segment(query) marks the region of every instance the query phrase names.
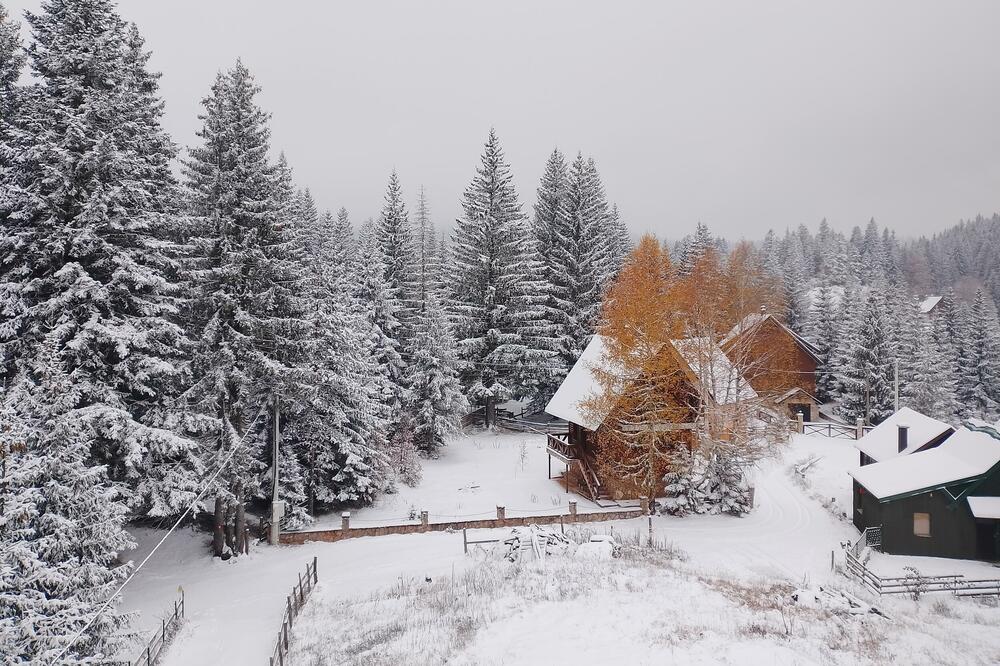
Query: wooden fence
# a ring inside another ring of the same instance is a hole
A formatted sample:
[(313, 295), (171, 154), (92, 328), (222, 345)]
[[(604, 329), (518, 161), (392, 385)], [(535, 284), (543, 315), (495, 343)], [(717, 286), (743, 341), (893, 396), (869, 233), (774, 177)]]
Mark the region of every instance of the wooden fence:
[(624, 508), (617, 510), (586, 513), (577, 513), (576, 501), (569, 501), (569, 513), (549, 514), (535, 514), (523, 516), (507, 516), (505, 507), (497, 507), (497, 518), (489, 518), (431, 523), (427, 512), (420, 512), (420, 523), (412, 523), (366, 527), (351, 527), (348, 516), (343, 520), (341, 529), (288, 532), (281, 532), (279, 539), (281, 544), (303, 544), (309, 542), (332, 542), (359, 537), (446, 531), (455, 531), (463, 529), (490, 529), (541, 524), (599, 522), (625, 520), (642, 517), (649, 514), (648, 500), (642, 499), (638, 508)]
[(914, 569), (908, 576), (882, 577), (867, 568), (867, 563), (863, 556), (863, 552), (866, 547), (876, 548), (881, 546), (881, 527), (867, 528), (856, 543), (845, 549), (846, 571), (870, 591), (879, 595), (907, 594), (916, 598), (925, 593), (938, 592), (950, 592), (957, 596), (969, 596), (1000, 595), (1000, 579), (968, 579), (961, 575), (924, 576)]
[(147, 644), (141, 655), (131, 662), (131, 666), (151, 666), (156, 663), (166, 643), (168, 637), (183, 620), (185, 615), (185, 599), (183, 589), (180, 589), (180, 599), (174, 601), (173, 610), (169, 616), (161, 619), (161, 624)]
[(853, 425), (828, 422), (804, 422), (800, 419), (790, 421), (792, 431), (807, 435), (815, 435), (842, 439), (857, 440), (872, 430), (873, 426), (867, 426), (860, 423)]
[(308, 597), (318, 581), (317, 566), (317, 559), (315, 556), (311, 563), (307, 563), (304, 579), (300, 573), (298, 583), (292, 589), (292, 593), (286, 599), (286, 604), (283, 616), (281, 628), (278, 633), (275, 647), (270, 658), (270, 666), (284, 666), (291, 663), (288, 659), (289, 641), (289, 633), (292, 629), (294, 620), (298, 616)]

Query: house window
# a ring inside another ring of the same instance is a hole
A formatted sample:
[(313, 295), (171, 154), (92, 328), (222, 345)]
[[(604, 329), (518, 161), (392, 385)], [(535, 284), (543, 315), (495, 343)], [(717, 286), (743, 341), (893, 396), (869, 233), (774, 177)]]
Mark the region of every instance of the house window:
[(913, 531), (915, 536), (924, 537), (931, 537), (930, 524), (930, 513), (913, 513)]

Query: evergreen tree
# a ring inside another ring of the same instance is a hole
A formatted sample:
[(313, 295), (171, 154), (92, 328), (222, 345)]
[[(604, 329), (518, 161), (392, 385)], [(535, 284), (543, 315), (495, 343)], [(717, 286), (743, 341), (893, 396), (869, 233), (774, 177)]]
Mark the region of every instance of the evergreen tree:
[(174, 204), (178, 194), (169, 168), (176, 151), (159, 124), (163, 106), (157, 96), (157, 76), (145, 70), (148, 58), (137, 30), (127, 27), (107, 1), (45, 2), (42, 13), (27, 15), (35, 38), (29, 57), (37, 81), (21, 94), (17, 125), (9, 128), (4, 153), (11, 155), (4, 209), (9, 210), (0, 244), (0, 273), (7, 318), (0, 339), (8, 377), (18, 369), (16, 361), (33, 358), (49, 331), (59, 331), (60, 355), (84, 402), (102, 415), (89, 462), (105, 465), (112, 480), (123, 483), (135, 512), (156, 515), (176, 513), (193, 497), (195, 471), (190, 465), (195, 443), (176, 437), (162, 427), (171, 420), (171, 398), (177, 394), (185, 369), (183, 361), (184, 334), (176, 322), (178, 287), (173, 278), (176, 268), (168, 237), (176, 222)]
[(391, 433), (407, 402), (407, 366), (401, 356), (398, 338), (399, 322), (397, 318), (398, 301), (394, 298), (386, 280), (383, 268), (387, 262), (382, 256), (381, 246), (376, 235), (375, 225), (369, 221), (361, 228), (358, 244), (359, 260), (356, 265), (356, 274), (354, 278), (355, 301), (360, 321), (360, 330), (365, 340), (365, 345), (377, 368), (372, 380), (377, 387), (381, 412), (390, 423), (389, 428)]
[(920, 413), (945, 421), (950, 421), (957, 407), (954, 398), (954, 374), (946, 357), (937, 346), (931, 322), (922, 322), (917, 329), (916, 345), (911, 351), (911, 357), (902, 361), (903, 372), (907, 375), (907, 381), (901, 388), (901, 404), (909, 407)]
[(844, 391), (841, 404), (841, 412), (849, 419), (861, 418), (871, 424), (878, 424), (894, 412), (892, 355), (889, 346), (888, 327), (882, 314), (885, 307), (884, 300), (873, 294), (867, 298), (864, 314), (856, 337), (852, 343), (844, 372)]
[[(259, 491), (259, 472), (263, 470), (262, 440), (256, 432), (247, 432), (266, 404), (280, 398), (286, 411), (294, 415), (311, 391), (314, 380), (306, 370), (311, 349), (301, 295), (306, 292), (300, 263), (305, 241), (295, 220), (297, 204), (289, 168), (282, 161), (277, 168), (268, 161), (269, 141), (268, 116), (254, 101), (260, 88), (240, 60), (231, 71), (219, 74), (209, 96), (204, 99), (202, 145), (190, 151), (191, 159), (185, 163), (192, 212), (199, 221), (198, 235), (193, 241), (196, 257), (191, 271), (199, 292), (193, 312), (201, 331), (194, 359), (195, 383), (185, 396), (202, 419), (190, 426), (213, 440), (208, 462), (213, 468), (224, 460), (245, 433), (246, 440), (218, 480), (216, 507), (241, 522), (244, 501)], [(243, 532), (236, 530), (237, 547)]]
[(840, 315), (840, 309), (834, 299), (832, 289), (829, 285), (824, 285), (819, 289), (818, 298), (814, 307), (813, 319), (815, 323), (812, 336), (818, 350), (819, 361), (816, 371), (816, 397), (822, 404), (835, 399), (837, 392), (836, 365), (834, 355), (838, 343), (837, 336), (837, 321)]
[(698, 221), (693, 237), (688, 238), (683, 242), (679, 265), (679, 275), (683, 277), (689, 275), (694, 267), (709, 249), (715, 246), (715, 242), (706, 225)]
[(983, 290), (979, 289), (972, 307), (968, 350), (971, 356), (969, 366), (971, 373), (970, 381), (973, 403), (969, 406), (982, 418), (991, 420), (1000, 414), (1000, 335), (995, 311), (987, 301)]
[[(19, 34), (19, 28), (17, 24), (11, 21), (4, 5), (0, 2), (0, 146), (4, 144), (4, 139), (7, 134), (6, 126), (14, 124), (18, 106), (18, 99), (20, 92), (17, 85), (24, 65), (25, 59)], [(6, 164), (8, 159), (13, 159), (13, 155), (0, 163)]]
[(533, 393), (540, 366), (547, 363), (549, 354), (545, 351), (552, 343), (544, 317), (540, 267), (534, 245), (512, 182), (512, 176), (495, 131), (491, 130), (476, 176), (463, 195), (463, 215), (457, 222), (452, 238), (452, 263), (450, 309), (463, 366), (463, 382), (470, 400), (490, 411), (497, 403), (514, 396), (528, 397)]
[(461, 430), (461, 419), (468, 411), (468, 403), (462, 392), (458, 371), (458, 360), (453, 336), (445, 320), (445, 314), (434, 292), (429, 293), (420, 329), (416, 337), (412, 362), (411, 389), (409, 411), (413, 416), (413, 436), (417, 449), (431, 454)]
[(418, 318), (422, 316), (426, 309), (430, 293), (438, 289), (440, 285), (440, 267), (438, 253), (438, 241), (426, 196), (425, 189), (421, 186), (419, 193), (415, 219), (414, 239), (415, 249), (415, 285), (412, 297), (413, 307)]
[[(6, 663), (84, 664), (108, 661), (124, 643), (125, 619), (113, 604), (100, 613), (102, 607), (129, 573), (129, 566), (117, 566), (117, 555), (134, 546), (123, 527), (129, 511), (117, 487), (108, 480), (105, 467), (91, 464), (91, 442), (98, 436), (104, 419), (68, 372), (60, 335), (51, 332), (32, 361), (23, 360), (22, 368), (3, 397), (0, 414), (5, 425), (0, 434), (0, 572), (0, 651)], [(67, 643), (89, 623), (93, 623), (71, 647)]]
[(410, 340), (413, 323), (414, 255), (416, 250), (413, 235), (403, 197), (401, 185), (397, 174), (394, 170), (390, 176), (385, 197), (385, 203), (374, 228), (374, 234), (380, 250), (387, 297), (392, 300), (394, 311), (400, 325), (392, 334), (396, 335), (401, 349), (405, 349), (405, 345)]

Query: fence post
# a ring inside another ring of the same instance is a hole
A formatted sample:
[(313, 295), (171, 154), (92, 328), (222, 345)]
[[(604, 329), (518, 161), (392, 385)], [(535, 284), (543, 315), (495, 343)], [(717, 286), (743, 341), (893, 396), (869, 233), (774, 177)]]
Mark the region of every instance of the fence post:
[(350, 529), (350, 519), (351, 513), (348, 511), (344, 511), (342, 514), (342, 520), (341, 529), (346, 531)]
[(313, 561), (313, 571), (314, 583), (318, 583), (317, 560), (317, 556), (314, 556)]
[(855, 435), (855, 439), (859, 440), (863, 437), (864, 433), (864, 420), (859, 416), (856, 420)]
[(649, 509), (650, 503), (649, 498), (643, 496), (640, 500), (640, 509), (643, 515), (649, 514)]
[(502, 526), (505, 520), (505, 507), (501, 506), (496, 506), (497, 514), (497, 519)]
[(802, 412), (797, 412), (796, 416), (796, 420), (797, 432), (800, 434), (804, 434), (804, 418)]
[[(290, 596), (286, 597), (288, 616), (288, 625), (291, 626), (293, 622), (292, 600)], [(286, 632), (286, 648), (287, 646), (287, 630)]]
[(420, 515), (421, 527), (421, 531), (428, 531), (429, 527), (429, 511), (421, 511)]
[(466, 556), (468, 553), (467, 532), (467, 529), (463, 527), (462, 531), (463, 539), (463, 551)]
[(568, 502), (569, 510), (569, 514), (572, 522), (576, 522), (577, 512), (577, 503), (575, 500), (571, 500)]

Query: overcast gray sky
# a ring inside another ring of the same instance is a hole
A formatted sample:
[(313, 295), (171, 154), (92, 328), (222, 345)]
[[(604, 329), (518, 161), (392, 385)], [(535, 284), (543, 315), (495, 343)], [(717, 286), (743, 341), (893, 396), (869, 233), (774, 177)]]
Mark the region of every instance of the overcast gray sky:
[[(322, 208), (348, 207), (355, 222), (378, 213), (390, 169), (398, 169), (412, 208), (418, 186), (425, 184), (436, 222), (445, 227), (458, 215), (460, 194), (472, 176), (489, 127), (496, 126), (513, 168), (522, 203), (529, 214), (545, 159), (554, 146), (574, 155), (578, 149), (596, 158), (609, 194), (632, 229), (678, 239), (700, 220), (721, 236), (757, 238), (769, 228), (816, 224), (823, 217), (842, 230), (874, 218), (906, 235), (933, 232), (963, 218), (1000, 211), (1000, 58), (997, 51), (999, 2), (671, 2), (575, 1), (557, 2), (383, 1), (121, 0), (122, 15), (137, 22), (153, 53), (152, 66), (161, 71), (167, 128), (182, 147), (194, 144), (200, 102), (217, 72), (242, 57), (264, 89), (259, 102), (273, 114), (273, 147), (285, 151), (301, 185), (311, 188)], [(39, 0), (5, 0), (13, 15), (39, 6)]]

